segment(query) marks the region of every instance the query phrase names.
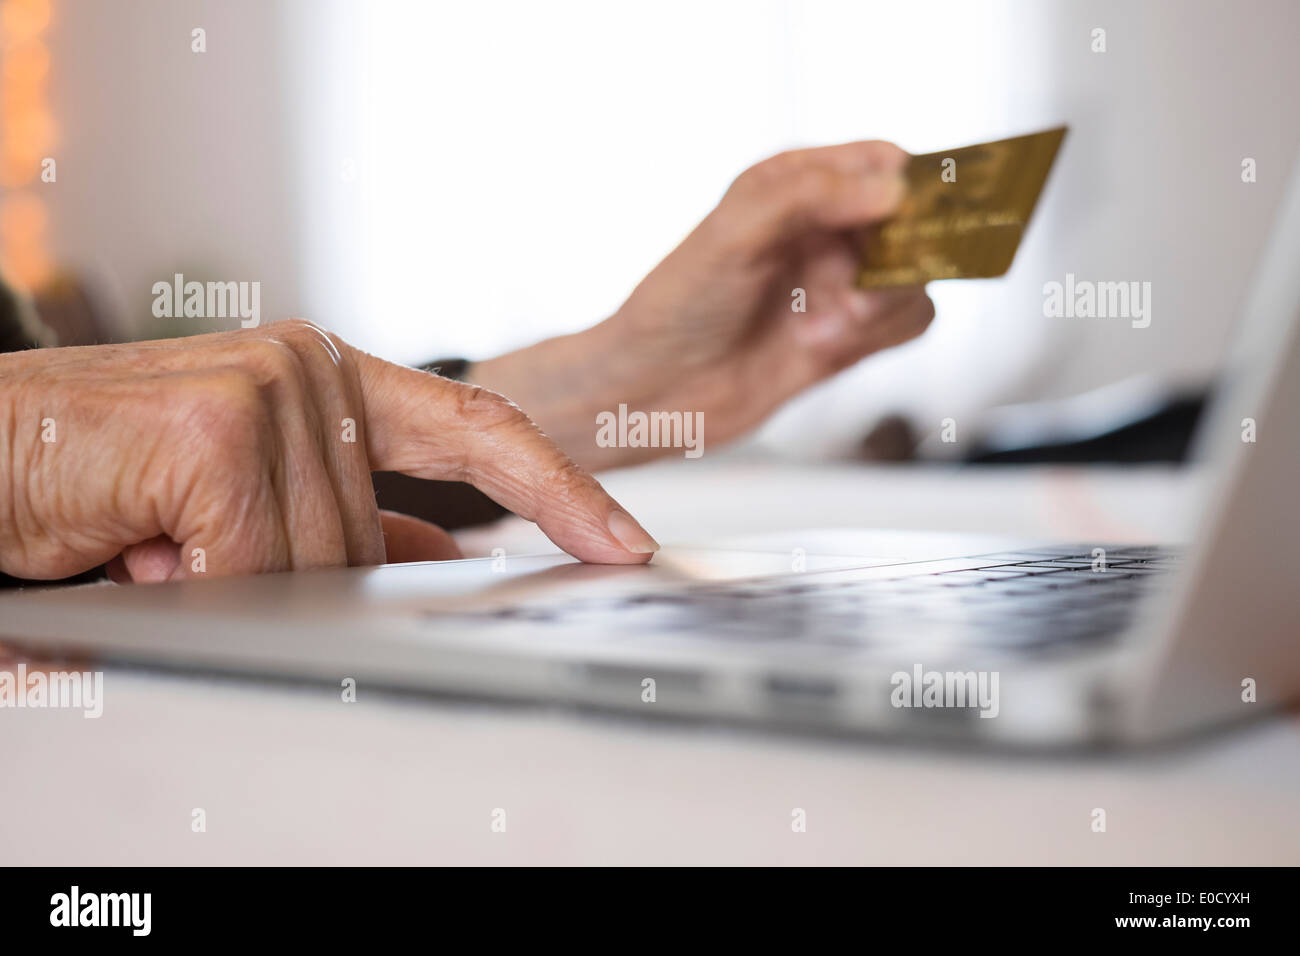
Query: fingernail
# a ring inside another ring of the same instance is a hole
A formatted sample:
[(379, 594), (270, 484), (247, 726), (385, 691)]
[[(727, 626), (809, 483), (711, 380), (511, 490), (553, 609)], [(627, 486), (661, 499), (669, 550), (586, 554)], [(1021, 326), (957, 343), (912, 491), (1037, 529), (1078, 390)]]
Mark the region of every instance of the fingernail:
[(611, 534), (630, 552), (640, 554), (652, 553), (659, 550), (660, 546), (637, 522), (624, 512), (615, 509), (608, 518), (608, 527)]

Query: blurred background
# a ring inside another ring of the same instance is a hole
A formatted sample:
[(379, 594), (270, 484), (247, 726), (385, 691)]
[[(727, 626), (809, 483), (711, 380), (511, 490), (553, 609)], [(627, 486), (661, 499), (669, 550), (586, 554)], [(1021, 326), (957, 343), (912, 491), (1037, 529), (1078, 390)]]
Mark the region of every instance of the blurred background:
[[(853, 457), (879, 422), (902, 417), (923, 458), (957, 453), (927, 436), (953, 416), (995, 437), (1009, 423), (1027, 445), (1065, 442), (1189, 398), (1191, 411), (1215, 376), (1300, 140), (1294, 96), (1300, 85), (1300, 4), (1260, 0), (1245, 7), (1217, 2), (873, 2), (829, 0), (481, 3), (320, 0), (0, 0), (0, 269), (43, 301), (66, 342), (171, 335), (193, 329), (152, 315), (152, 284), (182, 272), (188, 280), (260, 281), (264, 320), (303, 314), (384, 357), (414, 363), (445, 355), (485, 356), (602, 320), (710, 208), (743, 168), (783, 148), (883, 137), (919, 153), (1070, 123), (1071, 131), (1012, 272), (1000, 280), (932, 285), (939, 319), (921, 340), (871, 359), (788, 405), (749, 442), (778, 455)], [(1085, 279), (1152, 282), (1152, 326), (1134, 331), (1125, 320), (1044, 320), (1042, 285), (1070, 271)], [(1174, 439), (1143, 446), (1178, 457), (1184, 416), (1169, 424)], [(1257, 183), (1241, 182), (1243, 158), (1257, 161)], [(1106, 52), (1093, 52), (1096, 28), (1106, 30)]]

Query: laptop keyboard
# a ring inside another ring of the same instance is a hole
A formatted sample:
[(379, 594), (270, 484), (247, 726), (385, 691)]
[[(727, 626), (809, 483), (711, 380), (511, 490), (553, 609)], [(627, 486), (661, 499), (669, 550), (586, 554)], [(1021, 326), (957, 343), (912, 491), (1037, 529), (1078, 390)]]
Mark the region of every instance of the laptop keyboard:
[(899, 644), (928, 639), (1009, 650), (1035, 652), (1116, 638), (1130, 621), (1139, 600), (1179, 565), (1178, 552), (1160, 547), (1104, 547), (1104, 566), (1088, 547), (982, 555), (988, 564), (972, 569), (855, 580), (836, 579), (835, 574), (810, 574), (807, 580), (789, 577), (690, 586), (677, 591), (523, 605), (483, 612), (473, 616), (540, 626), (576, 626), (588, 622), (625, 633), (678, 634), (744, 642), (790, 641), (856, 647)]

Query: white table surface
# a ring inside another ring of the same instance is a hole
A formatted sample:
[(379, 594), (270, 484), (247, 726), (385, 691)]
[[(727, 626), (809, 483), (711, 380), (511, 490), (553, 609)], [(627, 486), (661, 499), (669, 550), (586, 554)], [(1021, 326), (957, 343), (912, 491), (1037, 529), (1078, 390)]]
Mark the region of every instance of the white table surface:
[[(1293, 816), (1300, 797), (1300, 721), (1293, 714), (1165, 751), (1126, 756), (1019, 757), (684, 725), (366, 693), (344, 705), (335, 689), (110, 670), (100, 720), (58, 710), (0, 710), (0, 864), (451, 863), (663, 864), (678, 863), (1004, 863), (1243, 864), (1300, 862), (1300, 833)], [(608, 475), (606, 486), (664, 542), (697, 543), (722, 535), (812, 527), (914, 527), (1098, 540), (1158, 540), (1182, 537), (1196, 483), (1165, 469), (1085, 472), (1055, 469), (972, 471), (791, 467), (723, 460), (675, 463)], [(519, 552), (538, 540), (533, 530), (514, 521), (464, 537), (468, 549)], [(1091, 832), (1092, 810), (1107, 811), (1107, 832)], [(207, 832), (191, 832), (192, 809), (206, 811)], [(806, 833), (790, 828), (795, 807), (807, 814)], [(492, 833), (493, 810), (505, 810), (506, 832)]]

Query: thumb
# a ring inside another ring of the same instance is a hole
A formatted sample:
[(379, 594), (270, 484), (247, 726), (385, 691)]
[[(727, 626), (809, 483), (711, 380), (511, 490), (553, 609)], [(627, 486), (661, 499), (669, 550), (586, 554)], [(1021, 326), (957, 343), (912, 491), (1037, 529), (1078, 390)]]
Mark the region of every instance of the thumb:
[(380, 514), (388, 563), (404, 563), (422, 561), (456, 560), (463, 557), (462, 552), (450, 534), (441, 527), (412, 516), (392, 511), (381, 511)]
[(142, 542), (130, 545), (107, 564), (108, 576), (117, 583), (157, 583), (171, 580), (176, 576), (181, 564), (180, 547), (170, 538), (165, 535), (160, 535)]

